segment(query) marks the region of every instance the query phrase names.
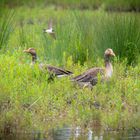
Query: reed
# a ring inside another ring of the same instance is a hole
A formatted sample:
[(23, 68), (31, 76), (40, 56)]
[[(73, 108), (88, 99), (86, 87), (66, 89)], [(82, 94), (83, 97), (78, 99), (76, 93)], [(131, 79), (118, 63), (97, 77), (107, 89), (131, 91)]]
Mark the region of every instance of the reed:
[(10, 10), (2, 10), (1, 8), (1, 14), (0, 12), (1, 17), (0, 30), (0, 49), (3, 47), (7, 47), (8, 41), (11, 33), (13, 29), (13, 26), (11, 26), (15, 24), (13, 24), (14, 22), (14, 11)]

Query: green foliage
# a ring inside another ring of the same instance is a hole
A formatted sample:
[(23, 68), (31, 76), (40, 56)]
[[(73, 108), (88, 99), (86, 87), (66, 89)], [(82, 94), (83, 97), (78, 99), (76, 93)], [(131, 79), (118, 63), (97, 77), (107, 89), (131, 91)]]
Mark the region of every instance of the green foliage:
[(13, 7), (21, 5), (25, 5), (31, 7), (37, 7), (35, 6), (41, 5), (42, 7), (46, 7), (54, 5), (57, 8), (65, 8), (78, 9), (76, 8), (85, 9), (97, 9), (103, 7), (107, 10), (128, 11), (139, 11), (140, 9), (140, 1), (138, 0), (30, 0), (32, 1), (24, 0), (12, 0), (14, 1), (6, 0), (2, 0), (1, 4), (4, 5), (10, 5), (8, 6)]
[[(13, 52), (13, 47), (20, 46), (26, 48), (32, 47), (36, 48), (40, 59), (45, 59), (51, 61), (53, 60), (53, 63), (62, 63), (64, 55), (67, 59), (71, 55), (74, 62), (84, 64), (85, 61), (94, 62), (96, 63), (96, 57), (103, 57), (104, 50), (107, 48), (112, 48), (121, 60), (127, 59), (128, 64), (137, 64), (138, 57), (140, 53), (140, 21), (139, 14), (129, 13), (123, 14), (125, 13), (107, 13), (100, 11), (95, 12), (89, 11), (82, 12), (75, 10), (74, 11), (68, 10), (60, 11), (55, 11), (51, 9), (32, 9), (32, 13), (30, 17), (29, 15), (31, 11), (27, 8), (26, 12), (23, 11), (25, 7), (17, 9), (16, 22), (17, 26), (15, 30), (11, 35), (9, 45), (9, 50)], [(56, 34), (57, 40), (53, 40), (48, 34), (43, 33), (43, 29), (47, 28), (47, 24), (51, 18), (53, 19), (54, 27)]]
[[(70, 82), (68, 77), (61, 79), (55, 79), (53, 83), (48, 83), (47, 79), (49, 74), (43, 72), (39, 70), (38, 65), (32, 67), (25, 63), (20, 64), (16, 56), (0, 55), (0, 68), (1, 66), (0, 75), (0, 112), (1, 116), (0, 120), (1, 124), (1, 129), (5, 131), (7, 124), (13, 131), (22, 130), (26, 130), (39, 129), (43, 130), (52, 128), (63, 123), (71, 124), (76, 125), (85, 125), (90, 126), (96, 120), (99, 124), (105, 128), (121, 128), (126, 127), (130, 128), (138, 124), (132, 120), (133, 115), (138, 121), (139, 116), (138, 109), (140, 105), (140, 94), (139, 96), (140, 88), (140, 82), (138, 79), (140, 67), (139, 64), (136, 68), (130, 67), (125, 68), (126, 63), (121, 63), (116, 61), (114, 64), (114, 75), (110, 81), (100, 84), (100, 83), (95, 86), (92, 91), (86, 88), (82, 89)], [(69, 61), (65, 65), (73, 68), (74, 73), (79, 74), (87, 69), (86, 64), (85, 66), (75, 65)], [(130, 124), (127, 122), (130, 121)]]
[(8, 10), (4, 10), (4, 8), (2, 12), (1, 10), (3, 9), (0, 9), (1, 12), (0, 13), (1, 18), (0, 19), (1, 19), (0, 26), (0, 49), (8, 44), (9, 37), (11, 33), (13, 28), (12, 29), (14, 17), (14, 11)]
[(126, 17), (126, 14), (102, 14), (102, 15), (98, 17), (98, 19), (95, 24), (94, 35), (95, 33), (95, 43), (97, 47), (99, 52), (103, 52), (99, 49), (101, 48), (104, 49), (108, 48), (108, 47), (113, 49), (119, 57), (123, 60), (126, 58), (127, 58), (128, 64), (133, 64), (137, 62), (140, 50), (140, 32), (139, 27), (140, 21), (138, 17), (138, 15), (134, 15), (128, 14)]
[[(0, 129), (5, 131), (30, 130), (46, 130), (58, 125), (65, 123), (66, 124), (86, 126), (97, 126), (97, 124), (105, 129), (110, 128), (121, 128), (125, 127), (130, 128), (134, 126), (138, 127), (140, 100), (140, 82), (139, 78), (140, 70), (139, 59), (140, 47), (140, 25), (139, 14), (129, 13), (107, 13), (102, 11), (102, 10), (94, 12), (90, 11), (81, 11), (61, 10), (55, 11), (51, 8), (45, 9), (35, 8), (31, 10), (26, 7), (21, 7), (16, 9), (15, 10), (16, 14), (14, 18), (14, 23), (16, 26), (12, 32), (9, 31), (13, 24), (11, 15), (5, 22), (8, 26), (8, 27), (2, 22), (4, 27), (6, 26), (6, 32), (2, 32), (4, 37), (9, 32), (7, 39), (1, 45), (2, 49), (6, 44), (7, 48), (2, 51), (1, 50), (0, 59)], [(40, 71), (37, 64), (32, 67), (29, 65), (30, 61), (30, 56), (23, 53), (23, 49), (27, 48), (32, 47), (36, 49), (40, 61), (54, 65), (64, 67), (73, 71), (76, 76), (89, 68), (95, 66), (103, 66), (103, 54), (106, 48), (112, 48), (116, 54), (117, 57), (114, 61), (114, 74), (110, 81), (103, 83), (99, 83), (94, 87), (92, 91), (86, 88), (82, 89), (70, 81), (69, 77), (58, 79), (57, 78), (52, 82), (48, 82), (48, 73)], [(54, 27), (57, 39), (53, 40), (48, 34), (44, 34), (42, 30), (44, 29), (51, 18), (53, 19)], [(135, 63), (135, 67), (126, 64), (132, 64)]]

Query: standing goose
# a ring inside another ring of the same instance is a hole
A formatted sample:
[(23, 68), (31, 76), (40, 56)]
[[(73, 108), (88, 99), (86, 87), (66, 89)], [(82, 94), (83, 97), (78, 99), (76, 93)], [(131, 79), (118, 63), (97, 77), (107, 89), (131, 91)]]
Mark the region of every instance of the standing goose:
[(98, 80), (98, 75), (101, 75), (101, 81), (102, 81), (111, 77), (113, 73), (113, 69), (112, 65), (110, 61), (110, 57), (112, 56), (116, 56), (115, 55), (112, 49), (108, 48), (105, 52), (104, 54), (105, 68), (102, 68), (98, 67), (92, 68), (82, 74), (77, 76), (73, 78), (72, 77), (72, 81), (74, 81), (78, 83), (79, 85), (84, 86), (90, 86), (88, 87), (96, 85)]
[(50, 20), (48, 24), (48, 29), (44, 29), (44, 32), (49, 34), (50, 35), (55, 39), (56, 39), (55, 33), (53, 28), (52, 25), (52, 20)]
[[(56, 67), (50, 65), (40, 64), (39, 67), (42, 71), (42, 69), (48, 69), (46, 70), (50, 73), (49, 74), (55, 75), (53, 76), (60, 77), (67, 76), (73, 74), (71, 71), (66, 70)], [(29, 49), (22, 51), (30, 54), (31, 54), (32, 58), (32, 64), (31, 62), (32, 65), (36, 63), (37, 59), (37, 57), (36, 50), (33, 48), (29, 48)]]

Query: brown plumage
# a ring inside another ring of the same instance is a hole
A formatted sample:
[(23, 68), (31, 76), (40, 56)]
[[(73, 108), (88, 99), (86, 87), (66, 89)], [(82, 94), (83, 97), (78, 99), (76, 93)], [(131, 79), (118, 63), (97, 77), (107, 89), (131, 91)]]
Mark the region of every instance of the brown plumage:
[[(39, 64), (39, 68), (42, 70), (46, 69), (50, 74), (55, 76), (60, 77), (67, 76), (73, 74), (71, 71), (65, 70), (54, 66), (43, 64)], [(35, 64), (37, 60), (37, 56), (36, 51), (34, 48), (29, 48), (29, 49), (22, 51), (30, 54), (31, 54), (32, 58), (32, 64), (31, 62), (32, 65)]]
[(92, 68), (80, 75), (76, 76), (77, 77), (72, 78), (72, 81), (74, 81), (80, 84), (80, 85), (83, 84), (83, 86), (85, 82), (86, 86), (92, 86), (90, 85), (94, 86), (96, 84), (97, 84), (98, 79), (98, 75), (101, 75), (101, 81), (102, 81), (111, 77), (113, 72), (113, 68), (111, 62), (110, 63), (110, 58), (111, 56), (115, 56), (115, 55), (112, 49), (107, 49), (104, 54), (105, 64), (105, 68), (100, 68), (98, 67)]

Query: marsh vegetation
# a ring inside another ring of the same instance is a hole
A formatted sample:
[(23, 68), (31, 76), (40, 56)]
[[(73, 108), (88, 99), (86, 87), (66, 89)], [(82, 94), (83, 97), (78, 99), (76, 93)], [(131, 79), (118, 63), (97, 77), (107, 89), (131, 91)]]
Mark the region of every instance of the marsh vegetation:
[[(140, 70), (140, 17), (139, 13), (112, 13), (104, 11), (102, 8), (96, 11), (86, 10), (57, 9), (52, 6), (45, 8), (36, 7), (32, 8), (24, 6), (20, 6), (10, 10), (9, 8), (1, 9), (0, 26), (0, 110), (0, 129), (5, 132), (16, 131), (47, 130), (53, 128), (58, 125), (66, 124), (74, 126), (91, 127), (94, 129), (98, 128), (106, 130), (111, 129), (124, 129), (139, 128), (140, 126)], [(71, 77), (66, 77), (59, 79), (55, 78), (53, 82), (48, 82), (48, 73), (40, 71), (38, 67), (39, 63), (45, 63), (50, 64), (71, 70), (75, 76), (92, 67), (99, 66), (104, 66), (103, 54), (106, 48), (112, 48), (116, 55), (113, 61), (114, 72), (112, 77), (109, 82), (99, 83), (91, 90), (87, 88), (80, 88), (72, 83), (70, 80)], [(24, 55), (23, 50), (32, 47), (36, 49), (39, 57), (38, 63), (32, 67), (30, 65), (31, 60), (29, 55)], [(43, 33), (43, 29), (46, 28), (47, 24), (50, 19), (53, 19), (53, 23), (56, 34), (56, 40)]]

